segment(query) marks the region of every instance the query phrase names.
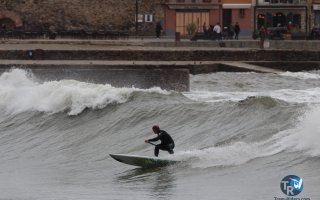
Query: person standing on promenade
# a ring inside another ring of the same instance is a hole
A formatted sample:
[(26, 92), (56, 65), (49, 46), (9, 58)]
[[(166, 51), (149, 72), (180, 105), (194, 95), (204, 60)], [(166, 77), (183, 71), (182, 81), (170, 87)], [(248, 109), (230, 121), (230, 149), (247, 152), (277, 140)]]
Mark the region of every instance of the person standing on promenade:
[(203, 31), (206, 36), (207, 33), (207, 29), (206, 22), (204, 22), (203, 25)]
[(240, 26), (238, 22), (237, 21), (234, 27), (235, 34), (235, 38), (237, 41), (239, 36), (240, 30)]
[(157, 22), (156, 27), (156, 36), (159, 40), (160, 39), (161, 31), (162, 31), (162, 27), (160, 22)]
[(264, 43), (266, 35), (266, 31), (264, 27), (265, 26), (261, 26), (258, 33), (259, 33), (260, 39), (260, 49), (264, 49)]
[(217, 40), (221, 40), (221, 35), (222, 37), (221, 32), (222, 32), (221, 29), (220, 23), (219, 22), (214, 26), (213, 31), (216, 36)]

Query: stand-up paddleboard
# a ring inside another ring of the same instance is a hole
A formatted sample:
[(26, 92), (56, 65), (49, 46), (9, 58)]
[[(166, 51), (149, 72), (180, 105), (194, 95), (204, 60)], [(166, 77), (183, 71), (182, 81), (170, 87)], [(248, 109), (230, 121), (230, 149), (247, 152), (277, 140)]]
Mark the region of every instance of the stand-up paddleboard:
[(175, 164), (180, 162), (181, 161), (169, 160), (156, 158), (152, 157), (142, 156), (133, 155), (123, 154), (110, 154), (111, 157), (120, 162), (130, 165), (137, 166), (145, 168), (157, 167), (161, 167), (170, 165)]

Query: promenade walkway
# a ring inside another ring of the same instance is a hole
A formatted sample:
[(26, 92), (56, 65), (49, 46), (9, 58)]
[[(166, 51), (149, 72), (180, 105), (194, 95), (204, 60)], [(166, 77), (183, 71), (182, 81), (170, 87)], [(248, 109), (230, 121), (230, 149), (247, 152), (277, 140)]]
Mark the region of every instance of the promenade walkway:
[[(121, 59), (121, 56), (113, 60), (113, 57), (94, 59), (83, 57), (76, 58), (72, 57), (67, 57), (64, 59), (45, 59), (37, 59), (37, 57), (31, 59), (18, 57), (18, 59), (2, 57), (0, 61), (0, 66), (38, 66), (42, 65), (55, 66), (61, 65), (66, 66), (91, 66), (109, 68), (116, 68), (118, 65), (121, 69), (125, 66), (132, 68), (144, 68), (147, 66), (155, 68), (187, 68), (194, 72), (199, 68), (199, 73), (206, 72), (223, 71), (225, 70), (230, 71), (239, 69), (239, 71), (250, 71), (268, 73), (278, 73), (284, 70), (269, 68), (272, 62), (282, 62), (282, 59), (277, 52), (277, 49), (281, 51), (286, 50), (291, 51), (302, 51), (298, 55), (302, 54), (305, 51), (318, 51), (315, 46), (320, 45), (320, 41), (270, 41), (270, 47), (261, 52), (259, 45), (259, 41), (250, 39), (238, 40), (225, 40), (226, 47), (221, 48), (218, 42), (214, 41), (192, 41), (184, 39), (179, 42), (175, 42), (173, 38), (156, 39), (152, 38), (132, 38), (125, 40), (70, 40), (65, 39), (47, 40), (0, 40), (0, 51), (4, 52), (9, 51), (31, 51), (39, 49), (45, 51), (67, 51), (71, 52), (88, 51), (89, 56), (91, 51), (97, 52), (101, 51), (115, 52), (114, 55), (118, 55), (124, 52), (129, 55), (139, 51), (142, 56), (138, 55), (137, 60), (133, 59)], [(186, 58), (175, 60), (167, 60), (164, 55), (159, 59), (155, 58), (143, 60), (143, 54), (147, 54), (151, 52), (163, 52), (163, 55), (178, 54), (187, 55), (182, 52), (188, 52), (191, 56), (196, 52), (200, 55), (205, 55), (198, 59), (194, 55), (191, 59)], [(249, 64), (249, 61), (262, 61), (260, 60), (248, 60), (257, 57), (268, 54), (270, 58), (269, 65), (260, 65), (258, 62)], [(209, 57), (213, 55), (226, 55), (227, 52), (233, 59), (227, 60)], [(319, 67), (320, 60), (313, 56), (311, 61), (317, 65), (316, 68)], [(304, 66), (308, 64), (308, 59), (303, 59), (305, 65), (297, 70), (303, 70)], [(300, 65), (300, 60), (295, 60), (294, 66)], [(285, 58), (282, 63), (288, 62), (291, 59)], [(293, 46), (302, 46), (305, 48), (293, 48)], [(212, 70), (201, 70), (205, 68), (212, 68)], [(289, 63), (290, 66), (285, 69), (290, 69), (293, 64)], [(241, 55), (245, 55), (245, 59), (241, 59)], [(272, 59), (272, 55), (274, 55), (276, 59)], [(313, 49), (309, 47), (313, 45)], [(217, 53), (210, 53), (211, 52), (219, 52)]]
[(261, 51), (259, 47), (259, 41), (251, 40), (224, 41), (224, 47), (220, 47), (219, 43), (215, 41), (195, 41), (183, 40), (177, 43), (171, 38), (165, 39), (140, 39), (118, 40), (32, 40), (0, 40), (0, 71), (5, 71), (12, 68), (30, 69), (35, 76), (44, 81), (70, 79), (104, 84), (108, 83), (118, 87), (128, 87), (135, 86), (141, 88), (148, 88), (156, 86), (169, 90), (182, 91), (188, 91), (190, 87), (189, 74), (195, 74), (219, 72), (245, 72), (278, 73), (285, 71), (299, 71), (320, 69), (320, 41), (270, 41), (270, 47)]

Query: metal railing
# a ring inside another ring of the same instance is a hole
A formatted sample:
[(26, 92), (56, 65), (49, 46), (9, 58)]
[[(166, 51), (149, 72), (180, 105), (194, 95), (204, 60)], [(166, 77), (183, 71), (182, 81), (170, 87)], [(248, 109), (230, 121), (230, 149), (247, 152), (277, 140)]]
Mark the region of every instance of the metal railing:
[(83, 30), (63, 31), (58, 31), (54, 32), (50, 31), (34, 31), (14, 30), (10, 30), (6, 31), (0, 31), (0, 39), (54, 39), (58, 38), (65, 39), (90, 39), (105, 40), (109, 40), (128, 39), (130, 35), (126, 32), (120, 31), (87, 31)]

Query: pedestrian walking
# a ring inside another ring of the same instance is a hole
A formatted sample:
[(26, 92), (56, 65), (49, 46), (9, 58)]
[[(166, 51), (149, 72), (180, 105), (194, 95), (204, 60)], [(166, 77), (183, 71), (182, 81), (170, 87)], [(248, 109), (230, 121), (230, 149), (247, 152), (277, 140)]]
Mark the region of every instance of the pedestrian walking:
[(235, 39), (238, 40), (240, 31), (240, 26), (238, 22), (237, 21), (234, 27), (235, 35)]

